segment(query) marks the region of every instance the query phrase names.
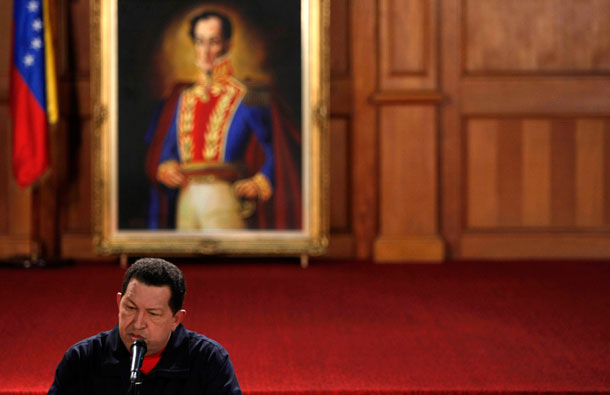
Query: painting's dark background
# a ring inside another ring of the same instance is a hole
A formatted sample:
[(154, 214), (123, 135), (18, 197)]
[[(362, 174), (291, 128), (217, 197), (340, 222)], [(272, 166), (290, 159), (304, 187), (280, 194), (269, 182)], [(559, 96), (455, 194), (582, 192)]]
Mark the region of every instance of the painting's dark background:
[(158, 45), (167, 24), (180, 14), (202, 4), (219, 5), (232, 8), (242, 15), (249, 24), (258, 28), (268, 50), (268, 64), (264, 65), (273, 75), (272, 85), (278, 90), (279, 97), (287, 103), (293, 112), (295, 122), (300, 122), (301, 99), (300, 0), (236, 0), (219, 2), (209, 1), (123, 0), (118, 3), (118, 67), (119, 86), (118, 93), (119, 112), (118, 133), (118, 210), (119, 230), (147, 229), (148, 192), (149, 182), (145, 170), (145, 159), (147, 148), (145, 137), (159, 103), (155, 98), (150, 85), (152, 56)]

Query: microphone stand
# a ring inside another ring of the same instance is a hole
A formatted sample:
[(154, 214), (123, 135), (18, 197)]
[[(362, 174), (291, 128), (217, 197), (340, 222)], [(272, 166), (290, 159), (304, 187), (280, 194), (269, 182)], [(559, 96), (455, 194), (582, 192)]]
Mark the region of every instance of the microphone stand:
[(147, 349), (146, 343), (142, 340), (137, 340), (131, 345), (132, 359), (130, 379), (131, 384), (128, 391), (128, 394), (136, 395), (140, 395), (141, 391), (142, 383), (142, 378), (140, 369)]
[(142, 382), (140, 381), (131, 384), (130, 389), (128, 392), (128, 394), (135, 395), (140, 395), (141, 393), (141, 386)]
[(133, 375), (132, 374), (130, 388), (128, 392), (128, 394), (135, 395), (140, 395), (141, 393), (142, 381), (140, 371), (138, 370), (137, 374)]

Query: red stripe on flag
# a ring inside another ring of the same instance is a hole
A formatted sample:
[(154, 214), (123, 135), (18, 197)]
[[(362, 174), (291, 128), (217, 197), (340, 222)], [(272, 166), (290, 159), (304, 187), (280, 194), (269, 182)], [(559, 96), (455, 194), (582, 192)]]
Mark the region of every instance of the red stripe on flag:
[(46, 114), (28, 87), (17, 69), (13, 67), (11, 71), (11, 95), (13, 126), (13, 170), (17, 183), (22, 187), (28, 186), (38, 179), (48, 167), (47, 126)]

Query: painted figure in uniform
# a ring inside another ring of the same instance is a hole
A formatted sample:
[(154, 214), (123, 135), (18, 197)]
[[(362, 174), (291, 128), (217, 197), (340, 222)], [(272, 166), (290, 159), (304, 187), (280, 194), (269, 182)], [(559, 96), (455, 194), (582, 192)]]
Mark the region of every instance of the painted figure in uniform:
[[(276, 155), (278, 147), (273, 142), (281, 123), (270, 102), (268, 94), (248, 87), (234, 77), (230, 59), (232, 24), (226, 15), (214, 11), (206, 11), (191, 19), (190, 33), (195, 49), (196, 63), (201, 72), (197, 81), (189, 86), (178, 86), (166, 102), (164, 112), (169, 124), (161, 119), (147, 159), (149, 176), (168, 193), (152, 202), (151, 227), (164, 227), (154, 223), (165, 209), (170, 228), (175, 222), (175, 228), (182, 230), (264, 228), (276, 228), (278, 213), (260, 223), (264, 212), (277, 211), (265, 209), (265, 203), (271, 201), (284, 210), (288, 203), (270, 199), (274, 196), (277, 171)], [(291, 176), (280, 175), (280, 184), (292, 184), (293, 191), (287, 195), (300, 195), (299, 169), (293, 165)], [(287, 222), (287, 228), (300, 226), (300, 211)]]

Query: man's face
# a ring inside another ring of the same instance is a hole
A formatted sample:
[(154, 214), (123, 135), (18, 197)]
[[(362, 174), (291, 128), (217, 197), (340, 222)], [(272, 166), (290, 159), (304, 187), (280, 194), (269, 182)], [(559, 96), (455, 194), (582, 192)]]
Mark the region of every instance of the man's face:
[(197, 65), (202, 71), (207, 72), (212, 70), (217, 59), (223, 55), (228, 51), (229, 43), (222, 36), (222, 23), (220, 19), (216, 17), (210, 17), (206, 19), (200, 20), (196, 23), (194, 30), (194, 39)]
[(183, 319), (186, 312), (182, 309), (174, 315), (169, 306), (169, 301), (171, 294), (170, 286), (149, 286), (135, 279), (131, 279), (124, 294), (118, 293), (117, 300), (119, 311), (119, 330), (121, 339), (128, 350), (133, 342), (138, 339), (144, 339), (147, 344), (147, 355), (159, 352), (166, 346), (171, 334)]

